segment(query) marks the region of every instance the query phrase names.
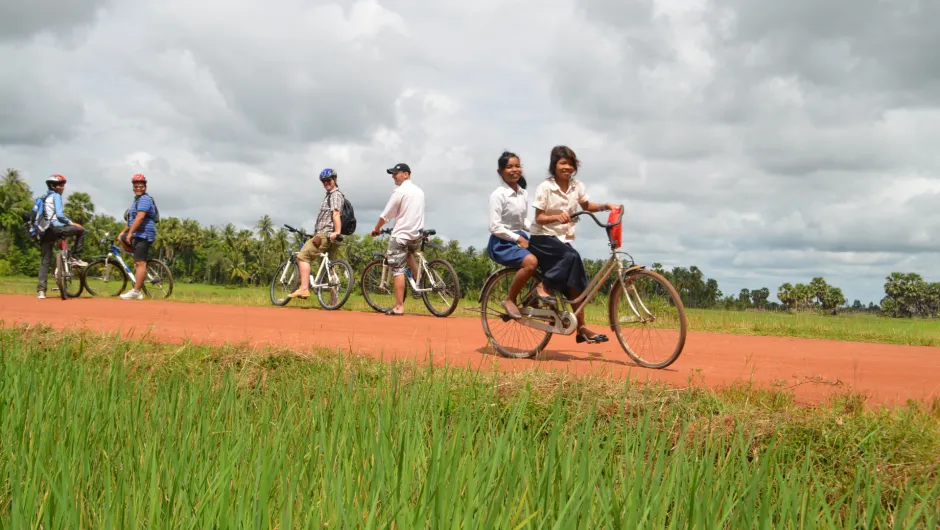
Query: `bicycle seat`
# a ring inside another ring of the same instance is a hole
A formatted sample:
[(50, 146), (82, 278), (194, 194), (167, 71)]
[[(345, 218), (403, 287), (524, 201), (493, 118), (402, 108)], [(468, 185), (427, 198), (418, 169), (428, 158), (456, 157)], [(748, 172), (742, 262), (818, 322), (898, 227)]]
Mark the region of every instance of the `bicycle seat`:
[(386, 254), (382, 252), (373, 252), (373, 257), (376, 258), (385, 258), (386, 256)]
[(436, 230), (432, 229), (428, 230), (422, 230), (422, 234), (425, 236), (432, 236), (436, 234)]

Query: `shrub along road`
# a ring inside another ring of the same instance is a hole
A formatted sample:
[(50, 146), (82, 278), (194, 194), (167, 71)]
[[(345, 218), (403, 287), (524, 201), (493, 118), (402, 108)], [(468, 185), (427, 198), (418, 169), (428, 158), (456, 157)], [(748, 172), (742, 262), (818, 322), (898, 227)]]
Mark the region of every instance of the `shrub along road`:
[(392, 318), (376, 313), (307, 311), (291, 308), (257, 307), (106, 299), (38, 300), (30, 296), (0, 295), (0, 322), (5, 326), (42, 323), (58, 329), (87, 329), (170, 343), (276, 345), (304, 350), (325, 348), (374, 358), (431, 360), (438, 365), (509, 371), (543, 369), (665, 381), (681, 388), (690, 384), (709, 387), (744, 381), (767, 387), (791, 389), (800, 402), (819, 402), (830, 395), (851, 391), (867, 393), (869, 404), (898, 404), (910, 399), (931, 401), (940, 397), (940, 348), (776, 337), (745, 336), (690, 331), (683, 354), (672, 366), (658, 371), (634, 366), (612, 336), (610, 342), (597, 345), (576, 344), (574, 337), (554, 336), (540, 359), (516, 360), (498, 357), (485, 350), (486, 342), (479, 319), (414, 316)]

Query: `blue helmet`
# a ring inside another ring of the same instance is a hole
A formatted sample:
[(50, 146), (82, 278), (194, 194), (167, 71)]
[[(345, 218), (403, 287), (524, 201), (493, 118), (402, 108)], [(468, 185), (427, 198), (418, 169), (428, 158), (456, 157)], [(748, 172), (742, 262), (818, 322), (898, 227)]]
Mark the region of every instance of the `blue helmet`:
[(326, 180), (330, 178), (337, 178), (338, 176), (336, 172), (331, 168), (324, 168), (320, 173), (319, 178), (322, 182), (322, 180)]

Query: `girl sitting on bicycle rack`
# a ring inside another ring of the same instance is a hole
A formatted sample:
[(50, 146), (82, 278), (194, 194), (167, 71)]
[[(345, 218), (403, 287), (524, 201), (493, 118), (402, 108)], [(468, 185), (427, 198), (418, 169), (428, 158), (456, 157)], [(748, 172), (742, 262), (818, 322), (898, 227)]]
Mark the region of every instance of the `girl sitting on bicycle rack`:
[[(587, 279), (581, 255), (569, 243), (575, 239), (575, 227), (569, 216), (576, 213), (578, 204), (584, 210), (591, 212), (608, 211), (612, 209), (610, 205), (590, 202), (583, 182), (574, 178), (580, 164), (573, 150), (566, 146), (555, 146), (551, 151), (549, 171), (550, 176), (537, 187), (533, 205), (535, 209), (535, 222), (532, 227), (529, 249), (536, 257), (543, 274), (543, 283), (536, 287), (541, 303), (555, 305), (555, 299), (546, 292), (546, 288), (558, 291), (574, 299), (587, 288)], [(577, 342), (599, 343), (608, 341), (606, 335), (595, 333), (585, 327), (585, 311), (577, 314), (578, 321)], [(576, 312), (578, 307), (572, 303), (573, 308)]]
[(490, 235), (487, 247), (487, 252), (490, 259), (499, 264), (508, 267), (519, 267), (510, 286), (508, 294), (502, 304), (511, 318), (521, 318), (516, 302), (519, 292), (536, 270), (539, 261), (529, 250), (529, 236), (526, 232), (531, 224), (528, 218), (529, 201), (526, 182), (518, 155), (505, 150), (498, 159), (498, 171), (503, 183), (493, 191), (489, 199), (489, 223)]

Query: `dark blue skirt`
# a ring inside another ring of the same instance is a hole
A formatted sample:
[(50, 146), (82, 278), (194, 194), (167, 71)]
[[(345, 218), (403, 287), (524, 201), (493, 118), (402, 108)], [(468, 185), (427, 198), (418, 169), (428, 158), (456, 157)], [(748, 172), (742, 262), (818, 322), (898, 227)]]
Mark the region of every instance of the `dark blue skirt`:
[[(487, 247), (487, 254), (491, 260), (506, 267), (520, 267), (523, 261), (530, 253), (528, 250), (524, 249), (514, 242), (504, 240), (491, 234)], [(528, 239), (529, 237), (526, 233), (519, 231), (517, 234)]]
[(576, 295), (581, 293), (587, 288), (587, 279), (584, 265), (579, 253), (569, 244), (561, 241), (554, 236), (540, 235), (533, 235), (530, 240), (529, 250), (535, 255), (539, 263), (538, 268), (542, 271), (544, 284), (550, 289), (558, 291), (567, 296), (569, 289), (574, 291)]

